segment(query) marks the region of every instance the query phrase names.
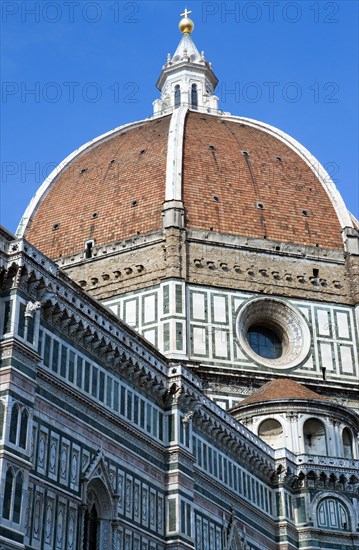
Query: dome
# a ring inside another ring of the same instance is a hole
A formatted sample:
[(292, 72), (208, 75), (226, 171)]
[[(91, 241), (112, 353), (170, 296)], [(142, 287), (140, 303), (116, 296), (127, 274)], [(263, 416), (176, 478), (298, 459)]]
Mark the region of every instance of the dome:
[[(273, 380), (265, 384), (234, 406), (229, 412), (239, 421), (245, 423), (247, 427), (270, 446), (275, 449), (286, 447), (295, 454), (302, 454), (326, 456), (331, 456), (336, 431), (341, 434), (345, 429), (348, 433), (357, 432), (359, 418), (357, 413), (326, 397), (315, 392), (302, 383), (287, 378)], [(342, 456), (346, 456), (341, 438), (338, 442), (342, 449)]]
[(298, 399), (307, 401), (318, 400), (326, 400), (326, 398), (311, 390), (302, 384), (288, 378), (286, 379), (276, 379), (266, 383), (247, 397), (234, 407), (234, 411), (242, 407), (261, 403), (265, 403), (269, 401), (274, 401), (283, 400), (290, 403), (294, 400), (298, 400)]
[[(340, 196), (325, 185), (319, 171), (315, 172), (311, 158), (300, 146), (282, 132), (253, 120), (216, 114), (207, 114), (186, 108), (180, 123), (178, 112), (121, 127), (85, 145), (64, 161), (39, 190), (23, 219), (22, 234), (33, 244), (53, 259), (84, 251), (85, 241), (92, 239), (99, 246), (118, 241), (135, 235), (151, 233), (162, 229), (162, 208), (168, 194), (168, 185), (177, 179), (177, 196), (168, 197), (183, 201), (186, 228), (210, 230), (215, 232), (327, 248), (342, 248), (340, 209)], [(178, 169), (180, 173), (173, 174), (173, 157), (182, 160)]]
[(84, 252), (89, 241), (97, 247), (118, 243), (124, 239), (151, 234), (173, 226), (193, 230), (327, 249), (343, 250), (343, 228), (354, 228), (354, 222), (329, 176), (317, 160), (302, 146), (288, 135), (273, 127), (255, 120), (233, 116), (218, 109), (218, 99), (214, 93), (218, 80), (204, 54), (199, 52), (189, 32), (185, 31), (173, 56), (169, 54), (157, 82), (162, 97), (154, 101), (154, 114), (152, 118), (117, 128), (87, 143), (64, 160), (42, 185), (27, 209), (19, 227), (18, 235), (23, 236), (53, 259), (64, 258)]
[(156, 231), (162, 227), (161, 206), (164, 200), (164, 184), (166, 169), (166, 151), (170, 116), (159, 119), (150, 120), (120, 128), (85, 145), (63, 162), (40, 192), (39, 200), (35, 200), (34, 210), (25, 230), (26, 238), (51, 258), (57, 258), (84, 250), (84, 242), (93, 239), (98, 245), (126, 238), (132, 235)]

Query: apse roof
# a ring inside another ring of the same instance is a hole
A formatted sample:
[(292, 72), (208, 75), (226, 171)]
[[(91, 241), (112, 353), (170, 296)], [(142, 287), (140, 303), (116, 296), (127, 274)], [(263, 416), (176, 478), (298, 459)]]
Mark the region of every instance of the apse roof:
[(327, 399), (303, 385), (290, 379), (276, 379), (265, 384), (239, 403), (235, 408), (237, 409), (246, 405), (275, 400), (291, 400), (295, 399), (310, 400), (320, 400), (327, 401)]

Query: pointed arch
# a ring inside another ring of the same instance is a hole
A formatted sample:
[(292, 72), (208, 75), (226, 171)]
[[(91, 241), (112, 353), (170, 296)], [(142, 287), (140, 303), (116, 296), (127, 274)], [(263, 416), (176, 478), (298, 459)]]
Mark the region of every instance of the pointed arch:
[(15, 483), (14, 499), (13, 510), (13, 518), (12, 518), (14, 522), (19, 524), (21, 519), (22, 500), (23, 480), (23, 476), (22, 472), (18, 472), (16, 476)]
[(19, 418), (19, 406), (17, 402), (13, 402), (11, 411), (10, 428), (9, 439), (10, 443), (16, 444), (17, 440), (18, 416)]
[(5, 483), (4, 495), (3, 506), (3, 518), (10, 520), (11, 505), (13, 486), (14, 478), (14, 474), (13, 470), (10, 466), (6, 472)]
[(2, 514), (3, 518), (7, 519), (19, 524), (21, 520), (23, 489), (24, 476), (21, 470), (16, 471), (12, 466), (9, 466), (6, 472)]
[(235, 518), (231, 518), (227, 536), (225, 541), (224, 550), (247, 550), (248, 548), (247, 539), (245, 529), (245, 527), (243, 531), (240, 527), (238, 520)]
[[(82, 498), (84, 505), (83, 510), (81, 531), (83, 542), (86, 538), (87, 543), (81, 544), (80, 550), (101, 550), (107, 548), (111, 548), (111, 543), (113, 532), (113, 522), (117, 517), (117, 502), (113, 484), (108, 471), (104, 458), (102, 448), (99, 448), (84, 473), (82, 485)], [(93, 548), (89, 548), (89, 540), (93, 541), (95, 531), (97, 539), (96, 547), (92, 542)]]
[(95, 477), (87, 484), (86, 505), (86, 510), (84, 515), (83, 530), (83, 545), (81, 550), (98, 550), (111, 547), (112, 531), (111, 523), (113, 519), (113, 509), (112, 496), (109, 492), (104, 482), (99, 477)]

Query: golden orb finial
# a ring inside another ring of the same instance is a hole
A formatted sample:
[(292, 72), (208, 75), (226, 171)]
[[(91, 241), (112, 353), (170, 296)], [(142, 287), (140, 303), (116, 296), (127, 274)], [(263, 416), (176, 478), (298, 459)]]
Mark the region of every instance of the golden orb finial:
[(179, 26), (179, 28), (182, 33), (183, 34), (187, 33), (189, 34), (193, 31), (194, 27), (193, 21), (187, 16), (193, 12), (187, 10), (187, 8), (186, 8), (183, 14), (180, 15), (184, 18), (180, 21)]

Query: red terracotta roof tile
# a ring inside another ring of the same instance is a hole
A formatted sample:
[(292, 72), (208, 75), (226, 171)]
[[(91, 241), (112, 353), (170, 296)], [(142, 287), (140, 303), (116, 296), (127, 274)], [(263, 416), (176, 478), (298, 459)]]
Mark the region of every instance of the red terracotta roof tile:
[[(207, 229), (213, 227), (213, 231), (275, 240), (325, 248), (343, 248), (340, 224), (333, 206), (322, 184), (310, 168), (291, 147), (263, 130), (235, 121), (227, 121), (222, 118), (190, 112), (187, 118), (185, 129), (183, 171), (183, 197), (185, 205), (187, 228)], [(213, 195), (220, 197), (220, 203), (213, 200)], [(257, 208), (260, 202), (264, 208)]]
[(288, 400), (293, 399), (316, 400), (326, 400), (326, 398), (309, 389), (305, 386), (299, 383), (289, 379), (276, 379), (265, 384), (259, 389), (254, 392), (249, 396), (240, 402), (235, 408), (253, 404), (258, 402), (283, 399)]
[[(75, 159), (55, 183), (41, 204), (25, 237), (48, 256), (54, 259), (83, 251), (87, 240), (95, 240), (96, 245), (103, 245), (141, 233), (148, 233), (162, 228), (162, 205), (165, 196), (166, 156), (170, 116), (144, 122), (141, 126), (116, 134), (112, 138), (100, 143), (83, 155)], [(53, 230), (54, 224), (58, 224), (58, 230)], [(136, 207), (132, 201), (137, 201)]]
[[(182, 189), (187, 228), (208, 229), (218, 232), (326, 248), (343, 248), (339, 221), (333, 206), (322, 184), (306, 163), (292, 148), (268, 132), (240, 121), (228, 121), (222, 117), (190, 112), (185, 122), (184, 139)], [(149, 120), (100, 142), (71, 162), (52, 187), (40, 205), (25, 235), (28, 240), (53, 259), (84, 251), (86, 240), (95, 240), (96, 245), (105, 245), (134, 235), (153, 232), (162, 228), (162, 206), (165, 196), (168, 133), (171, 116)]]

